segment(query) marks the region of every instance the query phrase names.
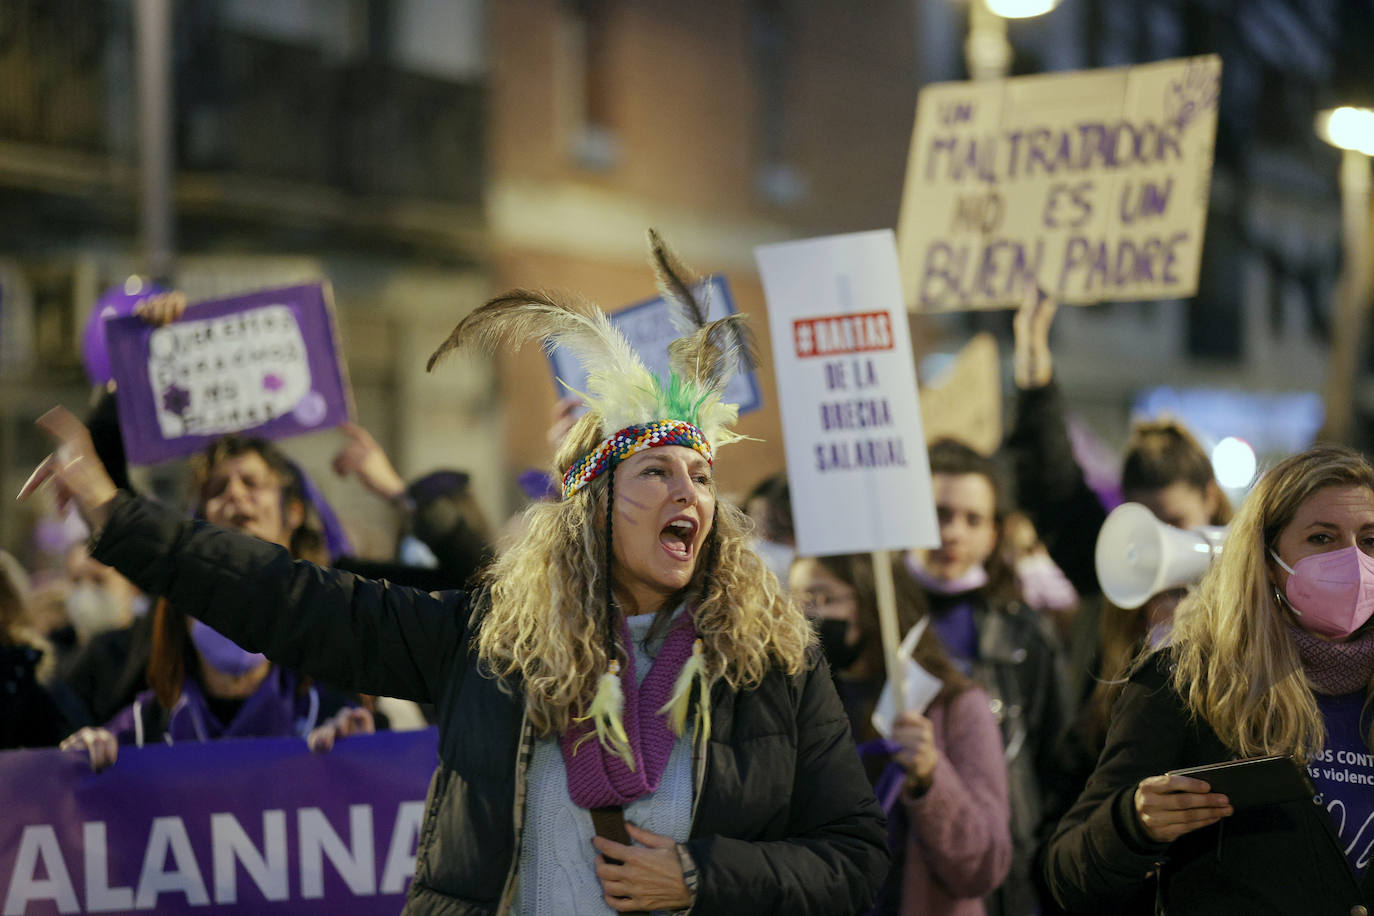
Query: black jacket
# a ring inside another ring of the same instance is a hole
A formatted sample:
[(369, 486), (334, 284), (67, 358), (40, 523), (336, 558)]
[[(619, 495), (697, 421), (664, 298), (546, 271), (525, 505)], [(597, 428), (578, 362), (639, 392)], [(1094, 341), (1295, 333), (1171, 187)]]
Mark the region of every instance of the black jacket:
[(1095, 492), (1090, 488), (1073, 452), (1061, 391), (1054, 381), (1041, 388), (1017, 390), (1015, 424), (1005, 443), (1014, 466), (1018, 506), (1027, 514), (1052, 558), (1078, 592), (1081, 603), (1068, 644), (1069, 701), (1075, 707), (1091, 694), (1100, 663), (1098, 624), (1103, 600), (1095, 566), (1095, 542), (1108, 514)]
[(1152, 842), (1140, 828), (1132, 806), (1135, 787), (1142, 779), (1180, 768), (1224, 761), (1234, 757), (1207, 724), (1190, 719), (1181, 699), (1168, 683), (1167, 654), (1160, 653), (1131, 679), (1118, 700), (1102, 757), (1079, 801), (1062, 820), (1046, 854), (1046, 878), (1055, 896), (1070, 912), (1092, 914), (1146, 911), (1154, 898), (1158, 914), (1212, 914), (1233, 913), (1317, 916), (1346, 916), (1374, 909), (1374, 868), (1367, 871), (1362, 884), (1356, 882), (1325, 811), (1309, 800), (1244, 810), (1166, 845)]
[[(178, 516), (152, 503), (121, 493), (92, 553), (149, 592), (162, 595), (251, 650), (265, 652), (274, 662), (351, 690), (436, 703), (439, 716), (439, 762), (431, 780), (406, 914), (492, 914), (509, 899), (523, 816), (523, 779), (533, 739), (517, 689), (509, 692), (478, 672), (470, 645), (485, 597), (458, 591), (425, 593), (293, 561), (282, 548)], [(689, 848), (699, 879), (694, 912), (704, 914), (838, 914), (867, 908), (889, 865), (884, 822), (856, 755), (845, 716), (824, 665), (792, 678), (774, 670), (756, 690), (734, 693), (718, 683), (712, 695), (712, 731), (704, 759), (694, 762), (697, 787)]]
[(139, 693), (148, 688), (146, 673), (152, 646), (154, 614), (150, 611), (134, 620), (130, 626), (98, 633), (59, 673), (61, 681), (81, 703), (83, 716), (79, 724), (102, 725), (132, 703)]
[(1012, 868), (1003, 884), (985, 899), (990, 916), (1024, 916), (1037, 912), (1038, 891), (1032, 871), (1036, 839), (1043, 815), (1045, 786), (1051, 779), (1056, 765), (1055, 742), (1064, 725), (1062, 674), (1055, 639), (1041, 615), (1020, 601), (1001, 601), (982, 595), (975, 598), (975, 623), (978, 634), (978, 658), (973, 662), (972, 676), (988, 693), (991, 710), (1001, 729), (1007, 766), (1013, 852)]
[(43, 655), (42, 649), (26, 645), (0, 644), (0, 750), (54, 746), (67, 732), (65, 718), (50, 693), (37, 680), (36, 670)]

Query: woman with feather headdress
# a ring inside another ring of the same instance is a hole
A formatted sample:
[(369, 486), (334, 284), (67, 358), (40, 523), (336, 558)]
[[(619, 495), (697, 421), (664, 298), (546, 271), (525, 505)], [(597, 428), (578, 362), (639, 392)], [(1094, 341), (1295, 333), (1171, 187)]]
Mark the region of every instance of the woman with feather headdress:
[[(284, 552), (172, 514), (114, 489), (76, 419), (57, 409), (39, 421), (61, 443), (24, 490), (50, 477), (99, 532), (93, 554), (147, 590), (195, 608), (195, 615), (252, 650), (343, 687), (437, 704), (440, 745), (405, 913), (459, 914), (693, 911), (699, 913), (850, 913), (866, 909), (887, 868), (886, 834), (830, 679), (821, 667), (809, 624), (748, 546), (749, 524), (737, 508), (717, 500), (712, 475), (716, 449), (735, 440), (736, 407), (720, 400), (726, 383), (751, 357), (741, 315), (710, 323), (696, 284), (651, 231), (655, 264), (683, 335), (671, 346), (669, 378), (655, 377), (600, 310), (577, 299), (519, 290), (494, 299), (464, 319), (430, 360), (470, 344), (498, 347), (531, 339), (570, 349), (587, 368), (586, 412), (555, 456), (564, 499), (530, 508), (525, 538), (497, 561), (482, 589), (427, 594), (291, 561)], [(292, 612), (254, 615), (253, 607), (286, 607)]]

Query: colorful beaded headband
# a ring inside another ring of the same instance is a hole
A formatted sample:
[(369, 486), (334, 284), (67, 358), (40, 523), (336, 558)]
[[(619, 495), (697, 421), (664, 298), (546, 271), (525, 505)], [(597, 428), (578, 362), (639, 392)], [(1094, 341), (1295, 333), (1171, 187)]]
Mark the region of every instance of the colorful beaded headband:
[(700, 429), (685, 421), (665, 419), (624, 428), (604, 440), (594, 449), (570, 467), (563, 477), (563, 499), (569, 498), (607, 470), (613, 462), (618, 462), (646, 449), (665, 446), (681, 446), (693, 449), (702, 455), (708, 463), (713, 464), (713, 449)]

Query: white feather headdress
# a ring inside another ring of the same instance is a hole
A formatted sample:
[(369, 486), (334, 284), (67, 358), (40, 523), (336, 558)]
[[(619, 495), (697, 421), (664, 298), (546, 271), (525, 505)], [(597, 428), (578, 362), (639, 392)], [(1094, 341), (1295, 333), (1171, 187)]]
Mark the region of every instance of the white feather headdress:
[(578, 392), (599, 420), (603, 440), (622, 430), (670, 419), (695, 426), (711, 449), (745, 438), (731, 428), (738, 419), (738, 405), (722, 403), (724, 388), (737, 373), (751, 369), (755, 361), (753, 339), (742, 314), (709, 322), (702, 284), (677, 260), (652, 228), (648, 239), (661, 293), (669, 304), (672, 322), (682, 335), (669, 346), (670, 376), (664, 380), (649, 371), (626, 338), (599, 308), (579, 296), (515, 289), (489, 301), (464, 318), (428, 360), (427, 370), (452, 349), (474, 344), (492, 350), (508, 347), (516, 349), (527, 340), (540, 339), (547, 351), (559, 346), (572, 354), (587, 371), (586, 392)]

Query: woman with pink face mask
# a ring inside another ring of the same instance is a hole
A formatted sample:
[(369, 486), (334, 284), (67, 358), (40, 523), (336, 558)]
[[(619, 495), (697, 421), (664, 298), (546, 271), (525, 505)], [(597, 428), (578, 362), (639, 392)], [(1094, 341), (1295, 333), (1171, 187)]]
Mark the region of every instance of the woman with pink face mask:
[[(1374, 667), (1374, 469), (1361, 455), (1339, 446), (1317, 446), (1278, 464), (1258, 482), (1232, 523), (1221, 557), (1177, 611), (1168, 644), (1141, 657), (1115, 708), (1104, 751), (1085, 790), (1051, 839), (1044, 868), (1052, 893), (1071, 912), (1166, 912), (1173, 914), (1238, 912), (1368, 914), (1374, 902), (1374, 724), (1369, 703)], [(1187, 767), (1273, 754), (1292, 755), (1307, 767), (1317, 797), (1236, 810), (1204, 781), (1170, 773)]]

